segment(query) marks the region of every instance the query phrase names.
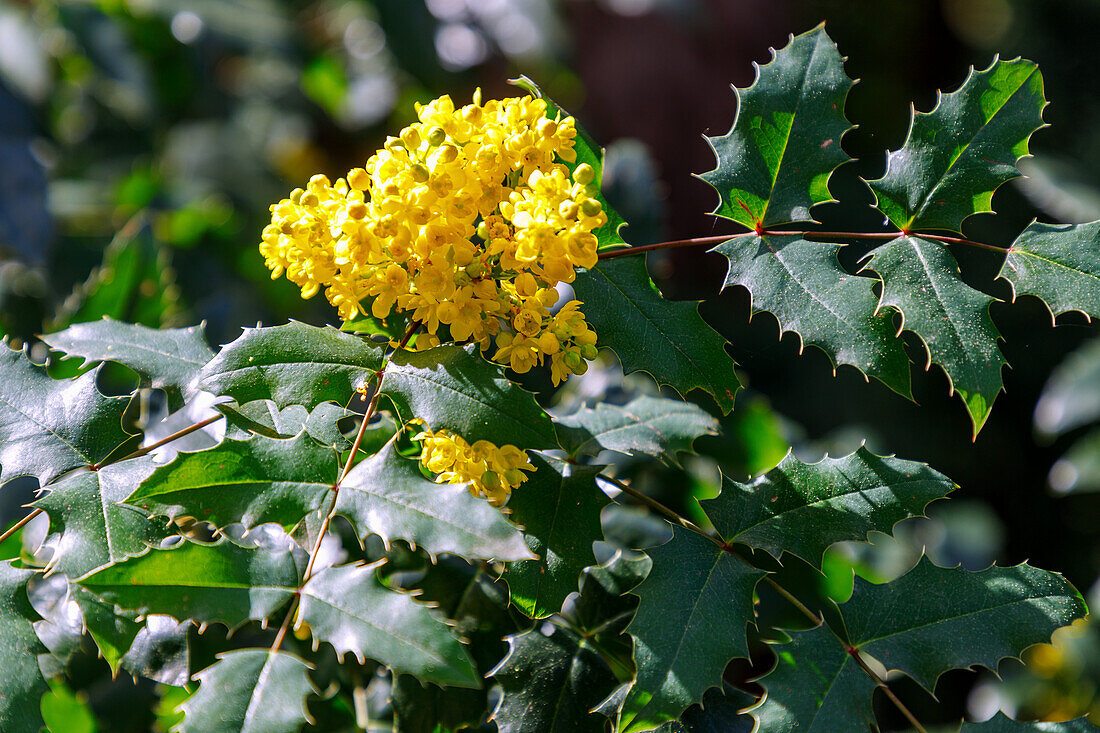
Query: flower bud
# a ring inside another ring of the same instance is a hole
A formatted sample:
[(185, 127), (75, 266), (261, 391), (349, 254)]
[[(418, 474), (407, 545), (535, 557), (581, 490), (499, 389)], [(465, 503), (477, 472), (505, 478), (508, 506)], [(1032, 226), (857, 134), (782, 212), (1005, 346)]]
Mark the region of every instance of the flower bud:
[(602, 211), (602, 206), (598, 200), (592, 198), (588, 198), (583, 200), (580, 206), (581, 212), (588, 217), (594, 217), (599, 215)]
[(595, 170), (588, 164), (580, 164), (573, 172), (573, 177), (574, 181), (582, 185), (587, 185), (591, 183), (595, 180)]
[(442, 144), (446, 138), (446, 133), (440, 126), (434, 126), (427, 131), (426, 138), (430, 146), (434, 147)]

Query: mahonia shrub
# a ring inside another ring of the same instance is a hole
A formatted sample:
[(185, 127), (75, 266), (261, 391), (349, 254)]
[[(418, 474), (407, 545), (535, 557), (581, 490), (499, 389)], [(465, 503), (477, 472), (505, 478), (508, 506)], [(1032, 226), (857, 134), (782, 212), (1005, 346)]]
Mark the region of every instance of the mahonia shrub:
[[(923, 463), (859, 451), (809, 464), (782, 449), (746, 483), (722, 476), (710, 499), (664, 505), (645, 488), (691, 481), (680, 462), (686, 452), (722, 464), (738, 381), (723, 338), (701, 319), (697, 303), (667, 301), (645, 271), (645, 252), (709, 244), (729, 262), (725, 284), (749, 290), (753, 306), (830, 357), (910, 398), (910, 361), (902, 329), (945, 371), (978, 433), (1001, 387), (1002, 357), (987, 295), (961, 278), (951, 247), (991, 249), (1014, 293), (1040, 297), (1055, 315), (1074, 309), (1100, 317), (1100, 225), (1030, 224), (1006, 251), (961, 236), (965, 218), (991, 210), (993, 191), (1014, 176), (1045, 106), (1041, 73), (1027, 60), (996, 60), (913, 119), (908, 138), (870, 185), (886, 222), (881, 231), (825, 232), (812, 209), (833, 200), (829, 177), (845, 161), (847, 75), (836, 47), (820, 26), (791, 40), (738, 96), (731, 132), (709, 139), (718, 163), (704, 177), (720, 195), (715, 215), (743, 227), (741, 232), (634, 247), (622, 239), (622, 219), (601, 193), (602, 150), (527, 78), (522, 97), (456, 106), (448, 96), (416, 108), (418, 119), (335, 184), (320, 174), (273, 206), (259, 249), (273, 278), (287, 277), (307, 299), (321, 292), (335, 308), (340, 328), (293, 322), (251, 329), (214, 352), (199, 327), (159, 330), (109, 319), (81, 321), (73, 309), (41, 341), (66, 358), (46, 368), (15, 347), (0, 350), (0, 481), (33, 476), (43, 492), (0, 542), (9, 559), (0, 566), (0, 729), (13, 732), (65, 727), (60, 711), (80, 706), (65, 677), (86, 656), (100, 654), (112, 671), (157, 682), (160, 727), (189, 731), (395, 730), (400, 731), (864, 731), (877, 728), (876, 689), (897, 718), (923, 732), (912, 702), (951, 669), (997, 666), (1087, 613), (1081, 596), (1061, 575), (1024, 564), (973, 571), (937, 566), (926, 557), (888, 583), (863, 580), (830, 547), (891, 530), (958, 487)], [(613, 352), (628, 375), (627, 398), (585, 405), (562, 390), (557, 407), (517, 384), (516, 375), (542, 369), (555, 387), (586, 373), (601, 347)], [(1000, 717), (984, 722), (949, 721), (950, 730), (1086, 730), (1085, 720), (1033, 725)], [(106, 396), (97, 388), (104, 362), (124, 365), (141, 380), (130, 395)], [(838, 247), (870, 242), (862, 270), (852, 272), (837, 259)], [(172, 413), (162, 423), (147, 415), (153, 389)], [(146, 235), (138, 228), (121, 236), (119, 249)]]

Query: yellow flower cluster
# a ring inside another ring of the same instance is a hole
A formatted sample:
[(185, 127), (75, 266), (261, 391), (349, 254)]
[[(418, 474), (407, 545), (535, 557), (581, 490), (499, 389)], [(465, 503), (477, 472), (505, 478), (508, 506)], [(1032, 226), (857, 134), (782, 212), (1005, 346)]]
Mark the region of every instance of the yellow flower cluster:
[(391, 138), (366, 163), (333, 184), (321, 174), (271, 208), (273, 222), (264, 229), (260, 250), (274, 279), (285, 274), (308, 299), (322, 289), (345, 321), (366, 310), (381, 320), (393, 313), (407, 314), (425, 326), (427, 336), (417, 341), (417, 347), (437, 345), (444, 339), (478, 342), (486, 352), (497, 339), (493, 359), (523, 373), (548, 359), (555, 385), (573, 373), (582, 373), (596, 353), (595, 338), (575, 300), (553, 316), (550, 309), (558, 299), (557, 284), (573, 282), (576, 268), (595, 266), (597, 241), (593, 232), (608, 220), (590, 188), (596, 175), (592, 167), (582, 163), (572, 171), (560, 161), (575, 162), (573, 117), (550, 119), (545, 100), (526, 97), (482, 102), (478, 90), (471, 104), (457, 109), (448, 95), (416, 108), (419, 120)]
[(426, 427), (414, 438), (422, 442), (421, 465), (437, 476), (435, 480), (440, 483), (469, 483), (469, 490), (472, 495), (485, 497), (492, 505), (501, 506), (506, 502), (512, 490), (527, 480), (527, 476), (522, 472), (535, 470), (525, 452), (512, 445), (497, 446), (489, 441), (481, 440), (471, 445), (460, 436), (448, 430), (433, 432)]

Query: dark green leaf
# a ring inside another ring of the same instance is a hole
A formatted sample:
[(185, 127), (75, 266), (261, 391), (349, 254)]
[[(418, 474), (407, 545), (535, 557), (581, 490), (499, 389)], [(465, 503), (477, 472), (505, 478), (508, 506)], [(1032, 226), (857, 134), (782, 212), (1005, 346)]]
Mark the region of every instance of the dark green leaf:
[(1086, 718), (1079, 718), (1074, 720), (1061, 722), (1023, 722), (1010, 719), (1000, 711), (992, 718), (982, 723), (964, 722), (959, 733), (1092, 733), (1098, 729)]
[(460, 729), (475, 728), (485, 716), (486, 699), (485, 690), (450, 687), (441, 687), (423, 684), (410, 675), (397, 675), (392, 688), (392, 703), (394, 711), (394, 733), (452, 733)]
[(12, 350), (3, 343), (0, 347), (0, 485), (19, 475), (36, 476), (42, 486), (74, 467), (92, 465), (103, 458), (129, 437), (122, 428), (121, 419), (129, 398), (104, 397), (96, 388), (97, 369), (72, 380), (54, 380), (41, 368), (33, 364), (23, 352)]
[(695, 533), (675, 528), (672, 540), (648, 552), (654, 563), (646, 580), (633, 592), (641, 598), (637, 614), (628, 629), (635, 642), (634, 657), (638, 676), (623, 705), (618, 729), (620, 733), (648, 730), (668, 720), (677, 719), (688, 706), (700, 700), (708, 687), (720, 684), (725, 665), (734, 657), (748, 657), (746, 626), (753, 618), (753, 589), (764, 573)]
[(755, 83), (746, 89), (734, 88), (739, 104), (734, 125), (726, 136), (707, 138), (717, 158), (717, 168), (701, 176), (719, 192), (722, 201), (714, 213), (742, 224), (751, 229), (791, 222), (813, 221), (809, 210), (813, 205), (833, 200), (826, 185), (833, 170), (850, 159), (840, 146), (842, 136), (852, 127), (844, 115), (845, 99), (854, 82), (844, 74), (843, 59), (822, 25), (791, 39), (787, 47), (773, 53), (773, 61), (758, 67)]
[(889, 533), (896, 522), (911, 516), (923, 516), (925, 505), (950, 493), (956, 486), (951, 480), (923, 464), (887, 457), (879, 457), (862, 447), (848, 456), (806, 465), (790, 452), (776, 468), (746, 485), (725, 479), (720, 497), (701, 502), (705, 513), (725, 540), (764, 549), (777, 558), (782, 552), (787, 551), (819, 567), (823, 553), (833, 543), (846, 540), (864, 540), (872, 530)]
[(740, 712), (755, 703), (755, 698), (747, 693), (725, 684), (722, 688), (710, 688), (704, 695), (701, 705), (697, 704), (688, 708), (678, 721), (670, 721), (659, 727), (655, 733), (753, 733), (754, 721), (750, 716)]
[(395, 449), (395, 442), (391, 441), (382, 451), (356, 465), (342, 483), (335, 510), (351, 519), (363, 541), (372, 533), (380, 536), (386, 542), (402, 538), (434, 555), (447, 552), (470, 558), (491, 558), (504, 561), (531, 558), (531, 553), (518, 529), (506, 521), (501, 512), (482, 499), (470, 495), (465, 485), (436, 483), (424, 477), (417, 461), (400, 456)]
[(696, 405), (683, 401), (642, 395), (623, 406), (600, 402), (594, 409), (582, 407), (572, 414), (557, 420), (559, 440), (570, 455), (598, 455), (601, 450), (610, 450), (632, 455), (641, 454), (654, 456), (675, 465), (678, 452), (690, 452), (695, 439), (701, 436), (718, 434), (718, 422)]
[(366, 658), (374, 659), (391, 668), (395, 674), (407, 673), (422, 681), (445, 685), (478, 688), (481, 684), (468, 653), (446, 624), (434, 615), (427, 606), (416, 602), (409, 594), (389, 590), (379, 583), (374, 573), (375, 566), (344, 565), (325, 569), (315, 574), (302, 589), (298, 618), (309, 626), (314, 639), (330, 643), (341, 658), (350, 651), (362, 665)]
[(573, 465), (534, 457), (536, 471), (527, 482), (513, 492), (509, 505), (512, 520), (523, 527), (527, 545), (540, 559), (511, 563), (503, 576), (509, 586), (512, 602), (530, 617), (541, 618), (557, 612), (565, 598), (576, 589), (580, 572), (593, 562), (592, 542), (602, 539), (600, 512), (609, 500), (596, 483), (599, 467)]
[(1045, 105), (1042, 76), (1033, 62), (1022, 59), (1007, 61), (995, 60), (985, 71), (973, 71), (957, 92), (941, 94), (936, 106), (930, 113), (914, 113), (905, 146), (887, 155), (887, 170), (882, 178), (868, 182), (878, 198), (878, 206), (900, 230), (933, 229), (960, 231), (963, 220), (973, 214), (991, 211), (991, 196), (1001, 184), (1020, 175), (1015, 163), (1028, 153), (1028, 141), (1032, 133), (1043, 126), (1042, 111)]
[(606, 719), (590, 711), (616, 686), (616, 679), (597, 651), (588, 641), (551, 623), (507, 638), (510, 652), (490, 674), (501, 684), (503, 694), (493, 716), (501, 733), (526, 733), (533, 730), (542, 733), (604, 733)]
[(947, 248), (937, 242), (914, 236), (900, 236), (871, 251), (867, 267), (882, 277), (883, 285), (880, 307), (893, 307), (902, 313), (903, 328), (918, 335), (929, 352), (929, 365), (934, 362), (942, 367), (968, 410), (976, 436), (982, 427), (1002, 386), (1001, 369), (1006, 362), (997, 344), (999, 334), (989, 314), (989, 306), (993, 298), (966, 285), (959, 277), (957, 264)]
[(903, 396), (911, 398), (909, 361), (893, 326), (893, 312), (889, 309), (878, 310), (878, 300), (872, 291), (875, 279), (850, 275), (837, 260), (838, 245), (809, 241), (797, 236), (765, 236), (733, 239), (713, 249), (728, 259), (729, 266), (723, 288), (740, 285), (752, 295), (752, 313), (769, 312), (777, 319), (781, 333), (794, 332), (800, 340), (800, 350), (808, 345), (816, 346), (826, 353), (834, 367), (844, 364), (853, 366), (866, 376), (874, 377)]
[[(322, 402), (311, 411), (300, 405), (291, 405), (281, 410), (271, 400), (257, 400), (238, 407), (223, 403), (214, 406), (225, 415), (232, 429), (227, 431), (227, 438), (241, 440), (256, 434), (272, 438), (289, 439), (304, 431), (320, 444), (342, 451), (349, 450), (352, 442), (340, 429), (339, 421), (359, 414), (331, 402)], [(387, 415), (378, 415), (374, 425), (368, 426), (359, 450), (367, 454), (373, 453), (396, 432), (396, 426), (392, 418)]]
[(3, 670), (0, 680), (0, 728), (7, 733), (37, 733), (44, 724), (40, 709), (40, 699), (49, 689), (39, 667), (37, 655), (45, 650), (35, 633), (31, 623), (39, 616), (31, 606), (27, 594), (27, 581), (37, 573), (29, 570), (17, 569), (9, 562), (0, 563), (0, 640), (0, 666)]
[(578, 273), (573, 285), (577, 298), (583, 302), (586, 318), (598, 334), (599, 345), (611, 348), (619, 358), (625, 372), (647, 371), (660, 383), (669, 385), (685, 396), (692, 388), (700, 388), (711, 394), (725, 414), (733, 408), (734, 394), (740, 385), (734, 372), (734, 363), (725, 350), (725, 340), (704, 322), (694, 301), (666, 301), (649, 278), (643, 257), (628, 256), (604, 260), (589, 271)]
[(168, 397), (170, 409), (177, 410), (194, 392), (197, 373), (214, 355), (206, 342), (201, 325), (188, 328), (158, 330), (136, 324), (124, 323), (105, 318), (99, 321), (77, 324), (63, 331), (41, 337), (50, 347), (66, 354), (97, 362), (110, 361), (124, 365), (138, 373), (146, 386), (163, 389)]
[(1014, 299), (1020, 295), (1032, 295), (1042, 299), (1054, 317), (1069, 311), (1079, 311), (1091, 318), (1100, 317), (1100, 221), (1076, 225), (1031, 223), (1010, 246), (999, 274), (1012, 285)]
[(265, 649), (237, 649), (218, 655), (217, 663), (194, 675), (200, 683), (199, 689), (181, 706), (185, 716), (180, 729), (184, 733), (296, 733), (306, 722), (313, 722), (305, 703), (308, 696), (321, 694), (309, 678), (309, 663), (288, 652)]
[(271, 616), (291, 599), (299, 585), (300, 569), (290, 548), (244, 547), (226, 539), (214, 545), (185, 541), (173, 549), (150, 551), (144, 555), (107, 567), (81, 580), (80, 584), (105, 600), (127, 609), (134, 609), (143, 614), (167, 614), (179, 620), (191, 619), (198, 623), (222, 622), (232, 629), (249, 620), (263, 620)]

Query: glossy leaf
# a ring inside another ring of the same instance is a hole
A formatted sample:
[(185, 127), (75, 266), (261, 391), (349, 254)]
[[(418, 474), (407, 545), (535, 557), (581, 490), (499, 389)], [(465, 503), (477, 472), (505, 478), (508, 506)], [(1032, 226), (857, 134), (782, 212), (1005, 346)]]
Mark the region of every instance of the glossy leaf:
[(914, 113), (905, 146), (887, 155), (887, 170), (882, 178), (868, 182), (878, 199), (878, 207), (899, 230), (934, 229), (961, 231), (962, 221), (973, 214), (991, 211), (992, 194), (1001, 184), (1020, 175), (1015, 163), (1028, 153), (1028, 142), (1032, 133), (1043, 126), (1042, 111), (1045, 105), (1042, 76), (1033, 62), (1022, 59), (1007, 61), (995, 60), (985, 71), (973, 70), (958, 91), (941, 94), (932, 112)]
[(923, 464), (889, 457), (879, 457), (862, 447), (848, 456), (807, 464), (789, 453), (778, 466), (750, 483), (744, 484), (725, 479), (720, 497), (701, 502), (705, 513), (725, 540), (764, 549), (777, 558), (785, 550), (819, 567), (824, 550), (836, 542), (847, 540), (865, 540), (870, 531), (889, 533), (897, 522), (909, 517), (922, 516), (927, 504), (944, 497), (957, 486), (951, 480)]
[(964, 722), (958, 733), (1093, 733), (1098, 728), (1086, 718), (1079, 718), (1065, 722), (1016, 721), (1007, 717), (999, 710), (994, 717), (982, 723)]
[(307, 698), (321, 693), (309, 678), (310, 663), (290, 653), (266, 649), (244, 648), (219, 654), (217, 662), (195, 675), (200, 688), (181, 706), (185, 716), (180, 728), (183, 733), (296, 733), (305, 724), (312, 721), (306, 703)]
[(601, 467), (572, 465), (536, 457), (532, 460), (537, 470), (527, 482), (514, 491), (508, 505), (512, 520), (522, 526), (527, 545), (538, 558), (510, 564), (503, 577), (509, 585), (512, 602), (531, 618), (541, 618), (557, 612), (566, 596), (577, 588), (578, 577), (583, 569), (594, 561), (592, 543), (603, 538), (599, 514), (609, 500), (595, 481)]
[(468, 653), (446, 624), (434, 615), (427, 606), (417, 602), (410, 595), (385, 588), (376, 579), (373, 566), (343, 565), (324, 569), (312, 576), (302, 589), (298, 620), (308, 625), (315, 640), (330, 643), (341, 658), (350, 651), (362, 664), (369, 657), (391, 668), (395, 674), (407, 673), (423, 681), (444, 685), (478, 688), (481, 684)]
[(970, 415), (975, 435), (980, 431), (1002, 386), (1001, 370), (1006, 362), (997, 344), (999, 334), (989, 314), (992, 297), (970, 287), (959, 278), (957, 263), (944, 245), (915, 236), (900, 236), (871, 251), (867, 267), (882, 277), (883, 285), (880, 307), (893, 307), (902, 313), (902, 328), (913, 332), (921, 339), (929, 353), (929, 366), (934, 362), (942, 367), (950, 380), (952, 392), (958, 392)]
[(851, 275), (842, 268), (837, 258), (839, 245), (809, 241), (797, 236), (768, 236), (735, 238), (713, 249), (728, 259), (729, 266), (723, 287), (742, 286), (751, 293), (753, 314), (768, 312), (776, 318), (781, 334), (792, 331), (799, 339), (800, 351), (807, 345), (816, 346), (826, 353), (834, 367), (845, 364), (853, 366), (867, 377), (874, 377), (902, 396), (911, 397), (909, 362), (902, 343), (895, 332), (893, 310), (880, 308), (872, 289), (875, 279)]
[(1020, 295), (1032, 295), (1041, 299), (1054, 317), (1070, 311), (1078, 311), (1090, 318), (1100, 317), (1100, 222), (1072, 225), (1055, 225), (1032, 222), (1009, 247), (999, 275), (1012, 285), (1014, 299)]
[[(280, 410), (271, 400), (259, 400), (237, 407), (223, 403), (214, 406), (225, 415), (232, 429), (227, 429), (227, 437), (239, 440), (247, 439), (253, 434), (274, 438), (289, 439), (304, 431), (320, 444), (342, 451), (350, 449), (352, 441), (341, 431), (339, 423), (343, 418), (358, 417), (358, 413), (331, 402), (322, 402), (311, 411), (300, 405), (292, 405)], [(364, 434), (360, 449), (367, 454), (373, 453), (396, 432), (396, 425), (389, 415), (379, 414)]]
[(14, 733), (37, 733), (44, 724), (41, 714), (39, 700), (49, 689), (39, 667), (37, 655), (45, 650), (35, 633), (32, 622), (38, 618), (27, 597), (27, 581), (35, 575), (34, 571), (15, 568), (11, 562), (0, 563), (0, 638), (4, 639), (0, 647), (0, 663), (4, 672), (0, 677), (0, 729)]
[(833, 170), (850, 159), (841, 147), (841, 138), (852, 126), (844, 116), (845, 99), (854, 82), (844, 74), (843, 59), (822, 25), (791, 39), (787, 46), (773, 53), (773, 60), (757, 68), (757, 78), (749, 88), (734, 88), (739, 104), (733, 128), (724, 136), (707, 138), (717, 159), (717, 168), (701, 176), (719, 192), (722, 201), (714, 213), (742, 224), (750, 229), (791, 222), (812, 221), (811, 206), (833, 200), (826, 184)]
[(681, 716), (680, 720), (668, 722), (656, 729), (656, 733), (752, 733), (754, 726), (753, 718), (741, 711), (751, 706), (756, 698), (743, 691), (726, 684), (719, 688), (715, 687), (707, 690), (700, 705), (693, 705)]

